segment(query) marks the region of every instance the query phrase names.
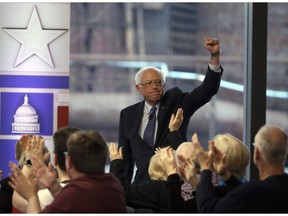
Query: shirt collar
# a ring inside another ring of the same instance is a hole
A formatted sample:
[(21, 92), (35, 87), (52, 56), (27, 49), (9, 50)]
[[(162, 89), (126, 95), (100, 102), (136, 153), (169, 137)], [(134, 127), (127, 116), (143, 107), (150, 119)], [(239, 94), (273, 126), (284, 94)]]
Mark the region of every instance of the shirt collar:
[[(145, 100), (144, 110), (144, 114), (148, 115), (152, 107), (153, 106), (149, 105)], [(157, 108), (156, 112), (156, 114), (158, 109), (159, 111), (160, 104), (161, 103), (158, 103), (154, 106)]]

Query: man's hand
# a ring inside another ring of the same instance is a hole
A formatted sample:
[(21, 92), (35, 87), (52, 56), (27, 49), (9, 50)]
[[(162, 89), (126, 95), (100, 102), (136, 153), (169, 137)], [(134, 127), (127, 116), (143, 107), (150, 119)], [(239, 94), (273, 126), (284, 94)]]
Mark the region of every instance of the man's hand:
[(191, 184), (193, 190), (196, 190), (199, 180), (199, 176), (197, 174), (195, 165), (192, 159), (188, 159), (190, 160), (184, 161), (186, 162), (182, 161), (182, 166), (180, 170), (179, 168), (179, 172), (181, 176), (181, 177)]
[(36, 157), (42, 159), (40, 160), (45, 161), (50, 158), (50, 154), (49, 152), (45, 154), (44, 155), (45, 142), (44, 138), (41, 137), (37, 135), (33, 135), (27, 142), (26, 151), (25, 149), (26, 160), (31, 160), (32, 157)]
[[(214, 148), (214, 151), (213, 149), (214, 154), (213, 159), (213, 168), (217, 175), (221, 176), (224, 180), (226, 180), (230, 178), (231, 174), (228, 170), (227, 168), (226, 159), (226, 154), (222, 154), (221, 150), (220, 152), (213, 144)], [(211, 141), (209, 142), (214, 142), (212, 141)]]
[(217, 38), (209, 37), (205, 36), (204, 39), (204, 45), (206, 49), (210, 52), (212, 56), (219, 56), (220, 54), (220, 44), (218, 39)]
[(11, 171), (13, 174), (9, 174), (10, 180), (9, 185), (18, 193), (24, 198), (27, 200), (35, 196), (37, 196), (37, 193), (38, 189), (37, 184), (33, 177), (34, 176), (26, 177), (25, 177), (21, 171), (15, 163), (11, 162), (9, 162), (9, 166)]
[(174, 131), (178, 131), (183, 121), (183, 110), (182, 108), (178, 108), (176, 115), (174, 113), (172, 114), (170, 119), (169, 126), (168, 125), (170, 132)]
[(21, 150), (21, 152), (23, 152), (27, 149), (26, 148), (28, 141), (31, 137), (31, 136), (27, 134), (23, 134), (20, 139), (19, 142)]
[(160, 154), (160, 159), (162, 163), (163, 168), (166, 172), (168, 176), (172, 174), (178, 173), (177, 168), (176, 158), (174, 150), (170, 147), (164, 147), (166, 148), (162, 148), (158, 154)]
[(53, 183), (57, 181), (57, 176), (56, 172), (50, 162), (49, 167), (46, 166), (44, 162), (40, 159), (36, 157), (34, 157), (31, 159), (33, 168), (33, 173), (37, 180), (38, 185), (42, 188), (50, 188)]
[(197, 160), (200, 165), (200, 169), (201, 171), (207, 169), (211, 169), (212, 167), (213, 158), (212, 157), (213, 154), (212, 149), (209, 149), (209, 153), (208, 151), (207, 153), (201, 145), (200, 142), (196, 133), (194, 133), (192, 137), (192, 143), (194, 146), (195, 150), (195, 154), (197, 158)]
[(119, 149), (119, 152), (118, 149), (115, 143), (111, 143), (109, 146), (109, 152), (110, 160), (112, 161), (118, 159), (119, 159), (123, 160), (122, 147), (122, 145)]

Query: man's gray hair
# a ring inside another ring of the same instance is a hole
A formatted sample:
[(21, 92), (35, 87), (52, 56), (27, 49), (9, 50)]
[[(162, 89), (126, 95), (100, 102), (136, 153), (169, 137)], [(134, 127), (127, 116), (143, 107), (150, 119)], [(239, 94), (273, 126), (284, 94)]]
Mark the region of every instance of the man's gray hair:
[(279, 165), (285, 163), (287, 157), (288, 151), (288, 140), (287, 135), (282, 128), (280, 128), (277, 126), (268, 124), (261, 127), (255, 137), (255, 143), (258, 147), (266, 163), (269, 163), (275, 165)]
[(148, 66), (146, 67), (145, 67), (141, 69), (136, 73), (135, 78), (135, 84), (138, 85), (140, 84), (144, 73), (147, 70), (153, 70), (157, 72), (161, 77), (161, 80), (164, 81), (164, 84), (166, 79), (164, 72), (157, 68), (153, 66)]

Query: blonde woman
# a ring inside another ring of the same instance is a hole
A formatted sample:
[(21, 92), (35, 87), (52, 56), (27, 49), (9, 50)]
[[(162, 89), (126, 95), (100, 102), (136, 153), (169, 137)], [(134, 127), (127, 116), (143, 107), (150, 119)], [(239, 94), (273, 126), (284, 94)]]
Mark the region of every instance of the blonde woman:
[(236, 177), (242, 183), (246, 181), (245, 174), (246, 168), (249, 162), (250, 158), (250, 153), (246, 145), (240, 140), (234, 136), (228, 133), (223, 134), (219, 134), (214, 137), (214, 145), (216, 150), (213, 164), (213, 168), (216, 173), (220, 176), (220, 184), (225, 184), (224, 181), (228, 179), (232, 175)]

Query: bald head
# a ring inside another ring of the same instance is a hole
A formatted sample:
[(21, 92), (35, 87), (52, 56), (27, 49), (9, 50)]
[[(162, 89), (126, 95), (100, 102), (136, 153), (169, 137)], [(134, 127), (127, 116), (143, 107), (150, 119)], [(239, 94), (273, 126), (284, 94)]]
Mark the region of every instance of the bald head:
[(288, 150), (288, 140), (287, 135), (284, 131), (284, 130), (277, 126), (273, 125), (263, 125), (258, 132), (255, 137), (255, 146), (258, 147), (259, 151), (260, 151), (264, 161), (272, 165), (284, 165), (285, 162), (287, 158)]
[(195, 153), (195, 150), (192, 143), (190, 142), (184, 142), (180, 144), (176, 151), (176, 155), (178, 159), (182, 159), (186, 161), (187, 160), (194, 157)]

